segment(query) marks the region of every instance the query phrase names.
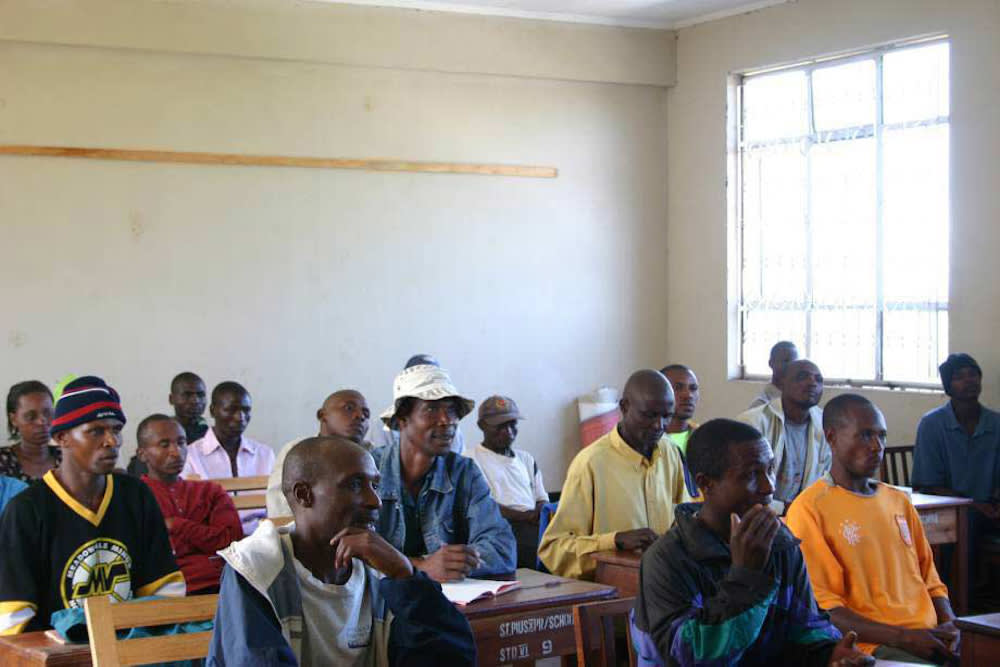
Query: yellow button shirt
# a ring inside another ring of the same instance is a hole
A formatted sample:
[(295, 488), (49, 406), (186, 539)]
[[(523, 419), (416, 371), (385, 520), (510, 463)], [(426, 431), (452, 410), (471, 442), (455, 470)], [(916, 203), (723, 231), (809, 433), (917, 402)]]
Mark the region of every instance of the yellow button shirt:
[(658, 443), (649, 461), (630, 447), (614, 429), (578, 453), (570, 465), (557, 510), (540, 542), (538, 555), (551, 572), (564, 577), (593, 579), (596, 565), (590, 553), (615, 549), (614, 537), (617, 532), (647, 527), (661, 535), (673, 525), (675, 505), (691, 500), (684, 485), (683, 463), (678, 448), (664, 436)]
[[(913, 629), (929, 629), (937, 626), (937, 615), (931, 598), (948, 596), (948, 591), (937, 574), (931, 550), (918, 515), (906, 493), (881, 483), (874, 494), (868, 496), (855, 493), (834, 484), (827, 474), (802, 492), (791, 505), (787, 517), (787, 525), (800, 540), (814, 593), (820, 607), (826, 610), (844, 607), (871, 620), (890, 625)], [(878, 645), (859, 642), (858, 649), (870, 654)]]

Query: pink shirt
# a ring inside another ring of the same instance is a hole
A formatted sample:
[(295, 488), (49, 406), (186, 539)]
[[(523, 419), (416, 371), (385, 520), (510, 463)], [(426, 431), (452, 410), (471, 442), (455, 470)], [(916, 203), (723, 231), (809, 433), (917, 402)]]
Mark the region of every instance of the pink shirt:
[[(217, 439), (212, 428), (209, 428), (204, 437), (189, 445), (186, 462), (181, 474), (181, 478), (187, 478), (195, 474), (203, 480), (233, 477), (229, 456)], [(237, 469), (239, 477), (246, 477), (270, 474), (274, 466), (275, 458), (274, 450), (243, 435), (237, 455)], [(266, 517), (266, 510), (261, 509), (239, 511), (245, 535), (250, 535), (256, 528), (259, 520)]]

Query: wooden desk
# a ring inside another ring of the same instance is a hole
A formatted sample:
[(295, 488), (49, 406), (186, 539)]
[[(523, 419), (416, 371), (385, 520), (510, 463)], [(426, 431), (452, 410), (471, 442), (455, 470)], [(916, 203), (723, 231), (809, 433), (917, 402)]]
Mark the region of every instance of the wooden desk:
[(961, 648), (961, 667), (980, 666), (987, 666), (1000, 664), (1000, 613), (966, 617), (957, 619), (955, 623), (962, 633)]
[(638, 551), (614, 551), (595, 552), (592, 556), (596, 562), (596, 570), (595, 581), (602, 584), (616, 586), (621, 597), (632, 597), (638, 595), (639, 581), (639, 569), (642, 553)]
[(0, 665), (7, 667), (35, 667), (46, 666), (69, 667), (92, 667), (89, 644), (61, 644), (51, 639), (43, 632), (32, 632), (13, 636), (0, 636)]
[(491, 599), (478, 601), (461, 608), (471, 625), (476, 640), (479, 666), (489, 666), (538, 660), (542, 658), (576, 654), (573, 620), (573, 605), (616, 597), (615, 588), (605, 585), (562, 578), (526, 569), (519, 569), (516, 575), (522, 587)]
[(912, 492), (911, 500), (920, 517), (928, 541), (931, 545), (956, 544), (954, 555), (956, 561), (957, 581), (950, 592), (950, 598), (957, 614), (965, 614), (968, 608), (969, 574), (968, 570), (969, 554), (968, 522), (967, 509), (973, 500), (965, 498), (941, 496)]

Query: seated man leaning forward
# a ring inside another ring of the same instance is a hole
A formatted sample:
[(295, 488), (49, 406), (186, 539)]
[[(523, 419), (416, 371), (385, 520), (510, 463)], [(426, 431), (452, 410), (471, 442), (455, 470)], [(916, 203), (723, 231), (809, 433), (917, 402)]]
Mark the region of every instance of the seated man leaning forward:
[(176, 419), (162, 414), (154, 414), (141, 421), (136, 431), (137, 455), (148, 471), (141, 478), (153, 492), (164, 518), (174, 555), (186, 581), (188, 594), (209, 594), (218, 592), (223, 563), (215, 553), (244, 536), (239, 516), (231, 498), (218, 484), (206, 481), (190, 481), (181, 479), (179, 475), (185, 463), (187, 447), (185, 431)]
[[(351, 389), (343, 389), (331, 393), (317, 411), (316, 416), (318, 423), (318, 436), (337, 436), (345, 438), (361, 445), (370, 451), (373, 447), (365, 439), (370, 418), (370, 412), (366, 399), (359, 391)], [(281, 483), (284, 460), (291, 448), (305, 438), (298, 438), (283, 446), (277, 456), (274, 467), (269, 476), (266, 493), (267, 517), (284, 517), (292, 515), (284, 496)]]
[(540, 541), (539, 556), (550, 572), (565, 577), (593, 579), (597, 567), (592, 554), (599, 551), (645, 549), (672, 526), (675, 506), (690, 499), (684, 480), (684, 466), (678, 449), (665, 435), (665, 429), (674, 411), (674, 394), (665, 376), (656, 370), (639, 370), (627, 380), (619, 406), (622, 418), (615, 428), (578, 453), (569, 467), (558, 509)]
[(477, 463), (485, 476), (494, 500), (499, 504), (501, 514), (510, 524), (517, 542), (517, 567), (535, 568), (537, 561), (540, 511), (549, 498), (544, 486), (542, 474), (533, 456), (523, 449), (515, 449), (513, 445), (518, 433), (518, 421), (523, 419), (515, 402), (507, 397), (494, 395), (488, 398), (480, 405), (477, 424), (483, 433), (483, 442), (467, 451), (467, 455)]
[(697, 428), (688, 445), (687, 460), (705, 501), (700, 505), (688, 504), (678, 508), (676, 524), (644, 554), (640, 568), (639, 594), (636, 601), (633, 638), (642, 665), (873, 665), (875, 660), (855, 649), (853, 632), (842, 638), (827, 616), (817, 609), (799, 544), (770, 508), (774, 463), (770, 447), (755, 428), (733, 420), (714, 419)]
[(398, 429), (401, 441), (375, 449), (373, 455), (382, 477), (379, 492), (383, 504), (377, 531), (396, 548), (412, 559), (413, 565), (438, 581), (451, 581), (467, 576), (480, 577), (512, 573), (516, 567), (516, 543), (509, 524), (503, 519), (482, 473), (473, 460), (450, 451), (459, 420), (472, 410), (474, 402), (459, 395), (445, 371), (433, 365), (418, 365), (402, 371), (394, 381), (394, 412), (388, 419), (392, 428)]
[(817, 366), (808, 360), (800, 359), (789, 364), (784, 377), (782, 394), (769, 403), (742, 413), (737, 419), (752, 426), (762, 433), (774, 450), (776, 480), (772, 508), (781, 515), (786, 512), (788, 506), (800, 492), (828, 472), (831, 464), (831, 454), (822, 429), (822, 412), (818, 405), (823, 393), (823, 377)]
[(152, 493), (140, 480), (113, 472), (122, 442), (121, 432), (125, 422), (118, 393), (99, 378), (85, 375), (68, 383), (56, 404), (51, 433), (62, 451), (61, 465), (11, 500), (0, 519), (0, 543), (5, 551), (0, 559), (0, 635), (48, 629), (52, 613), (67, 608), (82, 608), (84, 598), (105, 594), (115, 602), (148, 595), (184, 596), (185, 581), (175, 562), (162, 516)]
[(219, 553), (226, 561), (208, 660), (210, 666), (337, 665), (380, 666), (395, 665), (475, 665), (476, 649), (468, 622), (425, 574), (414, 570), (409, 560), (373, 531), (381, 504), (376, 491), (380, 476), (369, 453), (352, 441), (337, 437), (314, 437), (294, 445), (283, 465), (283, 487), (295, 521), (277, 530), (271, 521), (263, 521), (254, 534)]
[(823, 411), (824, 429), (833, 454), (832, 471), (803, 492), (789, 508), (787, 523), (792, 532), (800, 537), (818, 605), (829, 612), (834, 623), (842, 632), (853, 628), (858, 634), (861, 650), (877, 658), (905, 662), (957, 663), (958, 634), (947, 590), (938, 576), (930, 547), (918, 515), (906, 493), (876, 480), (886, 440), (886, 426), (882, 413), (867, 398), (854, 394), (843, 394), (830, 401)]

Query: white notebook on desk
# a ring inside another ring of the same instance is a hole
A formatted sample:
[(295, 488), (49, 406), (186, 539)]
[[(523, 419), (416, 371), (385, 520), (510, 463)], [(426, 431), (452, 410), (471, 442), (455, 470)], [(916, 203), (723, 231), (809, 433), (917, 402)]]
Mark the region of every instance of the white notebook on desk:
[(520, 581), (502, 581), (467, 578), (461, 581), (441, 584), (445, 597), (455, 604), (463, 606), (473, 601), (497, 596), (520, 587)]

